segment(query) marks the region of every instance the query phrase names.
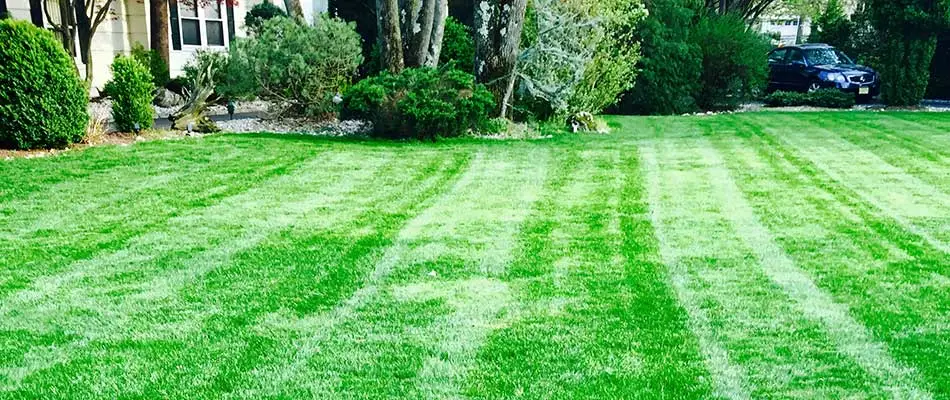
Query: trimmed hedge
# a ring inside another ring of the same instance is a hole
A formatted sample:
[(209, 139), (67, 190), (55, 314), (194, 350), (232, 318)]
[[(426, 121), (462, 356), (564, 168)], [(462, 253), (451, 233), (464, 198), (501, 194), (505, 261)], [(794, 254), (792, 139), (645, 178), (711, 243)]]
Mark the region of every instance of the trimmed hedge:
[(134, 131), (137, 123), (139, 129), (148, 129), (152, 127), (154, 116), (154, 110), (151, 105), (154, 94), (154, 87), (151, 74), (148, 67), (131, 56), (117, 56), (112, 65), (113, 78), (111, 86), (112, 90), (112, 115), (118, 131), (129, 132)]
[(392, 139), (424, 139), (433, 140), (438, 137), (456, 137), (470, 130), (477, 130), (485, 126), (494, 107), (493, 95), (483, 86), (475, 84), (473, 75), (450, 68), (435, 69), (431, 68), (408, 69), (397, 75), (386, 73), (362, 81), (348, 90), (344, 99), (342, 114), (344, 118), (355, 118), (373, 121), (375, 136)]
[(88, 94), (72, 60), (51, 32), (37, 27), (26, 21), (5, 19), (0, 21), (0, 147), (13, 149), (60, 148), (80, 140), (84, 135), (89, 117), (87, 112)]
[(836, 89), (822, 89), (807, 93), (780, 91), (775, 92), (765, 97), (764, 102), (767, 107), (785, 107), (808, 106), (827, 108), (844, 109), (850, 109), (855, 105), (856, 99), (854, 95), (846, 93)]

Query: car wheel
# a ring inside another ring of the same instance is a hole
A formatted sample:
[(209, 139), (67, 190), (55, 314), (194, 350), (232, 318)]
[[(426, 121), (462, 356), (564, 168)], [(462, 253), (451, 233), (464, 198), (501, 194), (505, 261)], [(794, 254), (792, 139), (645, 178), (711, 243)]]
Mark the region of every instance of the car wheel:
[(819, 82), (813, 82), (809, 85), (808, 90), (809, 93), (814, 92), (821, 89), (821, 86)]

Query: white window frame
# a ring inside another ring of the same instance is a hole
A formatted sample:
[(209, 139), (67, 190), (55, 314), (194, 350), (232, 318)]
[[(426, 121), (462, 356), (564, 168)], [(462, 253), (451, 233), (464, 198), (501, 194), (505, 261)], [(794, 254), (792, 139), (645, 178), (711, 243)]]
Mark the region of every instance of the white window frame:
[[(228, 29), (226, 3), (226, 1), (208, 0), (219, 7), (219, 13), (220, 17), (216, 19), (208, 17), (205, 12), (205, 8), (200, 3), (204, 0), (180, 0), (178, 3), (178, 12), (179, 16), (178, 21), (181, 38), (182, 49), (196, 49), (209, 48), (226, 49), (229, 45), (229, 33)], [(199, 31), (199, 37), (201, 44), (191, 44), (185, 43), (183, 24), (184, 20), (193, 20), (198, 21)], [(208, 22), (215, 22), (220, 23), (222, 27), (223, 43), (222, 45), (208, 43)], [(194, 2), (197, 9), (197, 17), (185, 16), (184, 12), (189, 2)]]

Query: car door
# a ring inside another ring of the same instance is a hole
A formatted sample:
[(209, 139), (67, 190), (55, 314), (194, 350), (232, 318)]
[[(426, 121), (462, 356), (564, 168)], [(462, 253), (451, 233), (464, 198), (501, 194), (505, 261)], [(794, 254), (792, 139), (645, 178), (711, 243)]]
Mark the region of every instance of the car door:
[(807, 90), (811, 82), (807, 70), (807, 64), (802, 49), (794, 48), (788, 51), (785, 64), (786, 64), (785, 71), (782, 78), (786, 83), (787, 87), (796, 90)]
[(786, 83), (781, 79), (786, 67), (785, 60), (787, 53), (787, 49), (781, 48), (782, 49), (777, 49), (770, 53), (768, 57), (769, 71), (769, 85), (771, 89), (778, 90), (786, 88)]

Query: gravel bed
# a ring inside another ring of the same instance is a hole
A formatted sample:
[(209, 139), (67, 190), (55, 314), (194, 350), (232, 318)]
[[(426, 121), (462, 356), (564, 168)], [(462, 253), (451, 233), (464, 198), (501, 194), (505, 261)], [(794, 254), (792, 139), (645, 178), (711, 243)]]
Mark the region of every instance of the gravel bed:
[(366, 136), (372, 129), (372, 123), (357, 120), (317, 122), (305, 119), (288, 118), (275, 120), (253, 119), (244, 119), (219, 122), (217, 124), (222, 131), (232, 133), (255, 133), (300, 134), (337, 137), (346, 136)]
[[(89, 113), (92, 118), (104, 119), (108, 121), (112, 121), (111, 112), (112, 99), (104, 99), (90, 103), (88, 107)], [(243, 113), (262, 113), (267, 111), (271, 105), (270, 102), (255, 100), (256, 101), (236, 102), (236, 112)], [(156, 119), (165, 119), (178, 110), (179, 107), (169, 107), (169, 108), (153, 105)], [(213, 105), (208, 108), (208, 116), (221, 115), (227, 115), (227, 108), (223, 105)]]

